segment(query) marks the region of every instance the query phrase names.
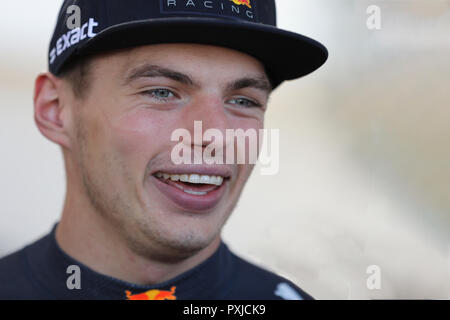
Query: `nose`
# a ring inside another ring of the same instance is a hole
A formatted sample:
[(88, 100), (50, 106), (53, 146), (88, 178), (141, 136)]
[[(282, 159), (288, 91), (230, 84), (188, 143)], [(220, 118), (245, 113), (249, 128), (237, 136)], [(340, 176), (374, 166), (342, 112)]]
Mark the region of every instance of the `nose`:
[(191, 141), (191, 145), (194, 149), (194, 154), (196, 154), (195, 147), (201, 147), (198, 151), (203, 150), (208, 145), (218, 151), (221, 151), (216, 155), (220, 157), (220, 154), (225, 155), (227, 147), (226, 130), (231, 128), (230, 117), (227, 113), (225, 108), (223, 99), (220, 94), (212, 93), (205, 94), (198, 94), (184, 110), (182, 115), (183, 127), (188, 130), (193, 138)]
[(184, 109), (183, 119), (187, 129), (194, 133), (194, 121), (201, 121), (203, 131), (210, 129), (215, 129), (221, 131), (224, 135), (226, 129), (230, 128), (229, 118), (225, 109), (223, 99), (219, 94), (213, 93), (199, 95), (199, 96), (194, 99), (188, 107)]

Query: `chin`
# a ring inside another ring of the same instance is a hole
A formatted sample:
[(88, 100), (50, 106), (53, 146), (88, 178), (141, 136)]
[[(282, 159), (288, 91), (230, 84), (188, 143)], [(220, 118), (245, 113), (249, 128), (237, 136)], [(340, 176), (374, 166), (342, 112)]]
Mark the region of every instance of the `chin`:
[(141, 226), (140, 236), (136, 233), (127, 236), (128, 242), (131, 249), (140, 255), (152, 259), (169, 262), (174, 262), (185, 259), (196, 254), (200, 251), (211, 245), (220, 233), (220, 228), (206, 230), (198, 226), (159, 227), (157, 231), (153, 227), (147, 228)]

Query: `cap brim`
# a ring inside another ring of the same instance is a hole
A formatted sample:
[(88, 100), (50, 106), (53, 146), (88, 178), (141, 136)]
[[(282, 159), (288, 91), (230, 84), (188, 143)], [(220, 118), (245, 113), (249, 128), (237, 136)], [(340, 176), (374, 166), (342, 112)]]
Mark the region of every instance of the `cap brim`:
[(212, 18), (187, 18), (170, 18), (135, 21), (114, 26), (106, 29), (87, 41), (76, 50), (75, 55), (81, 55), (143, 45), (166, 43), (195, 43), (221, 46), (237, 50), (248, 54), (260, 60), (266, 68), (275, 87), (285, 80), (291, 80), (307, 75), (320, 67), (328, 59), (328, 51), (321, 43), (302, 35), (261, 24)]

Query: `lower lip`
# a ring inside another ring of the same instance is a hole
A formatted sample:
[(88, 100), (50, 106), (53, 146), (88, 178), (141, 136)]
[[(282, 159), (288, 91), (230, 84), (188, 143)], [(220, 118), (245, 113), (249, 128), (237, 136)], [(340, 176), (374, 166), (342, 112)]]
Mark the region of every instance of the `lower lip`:
[(183, 191), (176, 187), (170, 185), (153, 176), (151, 176), (157, 189), (173, 202), (183, 209), (191, 211), (205, 211), (214, 208), (220, 201), (223, 197), (226, 190), (227, 180), (224, 180), (221, 186), (209, 192), (204, 195), (195, 195), (189, 194)]

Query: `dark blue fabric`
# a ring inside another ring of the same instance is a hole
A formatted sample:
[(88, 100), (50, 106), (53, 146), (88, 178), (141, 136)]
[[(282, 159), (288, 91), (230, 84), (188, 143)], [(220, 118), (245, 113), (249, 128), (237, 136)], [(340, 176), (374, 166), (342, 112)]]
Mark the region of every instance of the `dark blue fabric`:
[[(127, 299), (125, 292), (129, 291), (133, 294), (139, 294), (154, 289), (168, 291), (174, 286), (176, 287), (174, 295), (178, 300), (192, 299), (207, 300), (245, 300), (249, 299), (262, 300), (274, 300), (282, 298), (275, 294), (280, 283), (295, 291), (304, 299), (313, 299), (291, 282), (281, 277), (252, 264), (240, 258), (230, 251), (223, 241), (215, 253), (201, 264), (168, 281), (150, 286), (136, 285), (98, 273), (85, 266), (64, 253), (59, 247), (55, 239), (55, 227), (48, 235), (16, 252), (0, 259), (0, 299), (123, 299)], [(67, 274), (67, 268), (71, 265), (76, 265), (80, 267), (81, 273), (81, 289), (67, 289), (67, 279), (71, 274)]]

